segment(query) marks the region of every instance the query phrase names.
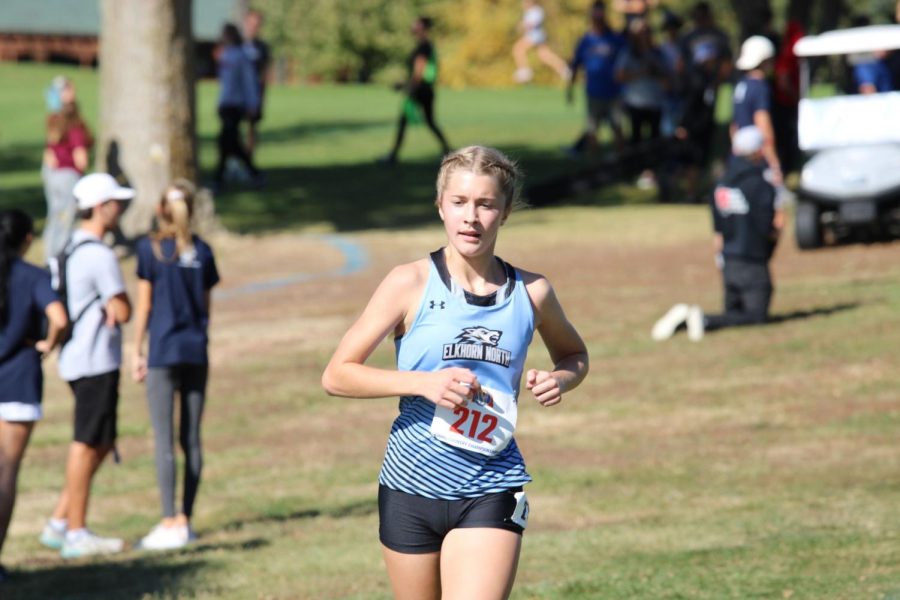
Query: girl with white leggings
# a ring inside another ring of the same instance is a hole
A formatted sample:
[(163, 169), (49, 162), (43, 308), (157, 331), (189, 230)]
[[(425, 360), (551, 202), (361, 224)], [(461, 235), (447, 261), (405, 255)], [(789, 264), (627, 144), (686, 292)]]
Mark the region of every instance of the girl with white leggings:
[[(133, 378), (139, 382), (146, 381), (149, 411), (154, 431), (156, 468), (162, 506), (162, 520), (139, 543), (140, 548), (151, 550), (180, 548), (196, 537), (190, 523), (202, 468), (200, 429), (208, 373), (207, 334), (210, 311), (210, 290), (219, 280), (213, 252), (206, 242), (191, 232), (190, 221), (193, 211), (193, 187), (187, 182), (177, 181), (167, 188), (157, 207), (158, 231), (140, 240), (136, 246), (138, 286), (133, 364)], [(182, 506), (177, 513), (175, 506), (175, 473), (173, 416), (176, 391), (180, 397), (180, 422), (179, 441), (185, 456), (185, 467)], [(144, 356), (143, 341), (149, 332), (148, 352)]]

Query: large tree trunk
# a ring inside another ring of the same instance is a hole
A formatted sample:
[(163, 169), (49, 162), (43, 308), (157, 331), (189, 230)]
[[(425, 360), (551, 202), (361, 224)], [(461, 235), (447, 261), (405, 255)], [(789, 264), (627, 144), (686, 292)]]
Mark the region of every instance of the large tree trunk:
[(195, 124), (194, 55), (191, 21), (192, 0), (101, 0), (102, 16), (100, 58), (101, 84), (100, 107), (100, 138), (97, 155), (99, 168), (121, 177), (136, 189), (137, 195), (122, 220), (122, 231), (129, 238), (148, 232), (152, 224), (154, 209), (166, 185), (175, 177), (197, 181)]

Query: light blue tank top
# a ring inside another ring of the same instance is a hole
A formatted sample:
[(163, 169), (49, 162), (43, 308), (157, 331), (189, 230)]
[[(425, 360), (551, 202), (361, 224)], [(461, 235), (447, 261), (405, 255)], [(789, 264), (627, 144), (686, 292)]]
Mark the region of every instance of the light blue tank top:
[[(452, 367), (468, 368), (476, 375), (480, 383), (517, 398), (526, 355), (534, 330), (533, 309), (523, 281), (516, 270), (505, 263), (508, 279), (507, 284), (498, 290), (495, 303), (487, 306), (473, 305), (449, 278), (443, 265), (443, 254), (441, 249), (433, 254), (426, 289), (412, 325), (405, 335), (395, 340), (398, 371), (435, 371)], [(430, 432), (436, 405), (421, 396), (406, 396), (399, 399), (400, 414), (393, 423), (379, 482), (391, 489), (429, 498), (450, 500), (477, 497), (519, 487), (531, 481), (514, 438), (496, 455), (490, 456), (452, 446), (436, 439)]]

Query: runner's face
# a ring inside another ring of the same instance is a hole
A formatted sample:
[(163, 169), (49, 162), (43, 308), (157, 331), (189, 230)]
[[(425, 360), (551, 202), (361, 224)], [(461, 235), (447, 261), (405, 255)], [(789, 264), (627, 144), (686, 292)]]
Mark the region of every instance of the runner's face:
[(505, 222), (510, 210), (495, 178), (488, 175), (479, 175), (467, 170), (458, 170), (451, 173), (442, 194), (439, 206), (439, 213), (444, 224), (449, 243), (463, 256), (474, 256), (487, 252), (492, 253), (500, 226)]

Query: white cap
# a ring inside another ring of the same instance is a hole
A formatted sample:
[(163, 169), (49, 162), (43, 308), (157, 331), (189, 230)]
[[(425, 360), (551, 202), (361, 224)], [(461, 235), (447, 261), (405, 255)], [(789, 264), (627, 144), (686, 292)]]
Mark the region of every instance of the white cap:
[(761, 131), (758, 127), (752, 125), (738, 129), (735, 134), (732, 141), (732, 151), (735, 156), (746, 156), (751, 155), (761, 150), (764, 144), (764, 137)]
[(83, 210), (91, 208), (111, 200), (131, 200), (135, 195), (135, 191), (131, 188), (120, 186), (116, 179), (106, 173), (93, 173), (82, 177), (74, 186), (73, 193), (77, 200), (78, 209)]
[(741, 47), (740, 55), (735, 63), (737, 68), (745, 71), (755, 69), (766, 60), (775, 57), (775, 49), (773, 44), (768, 38), (758, 35), (750, 37), (744, 41)]

